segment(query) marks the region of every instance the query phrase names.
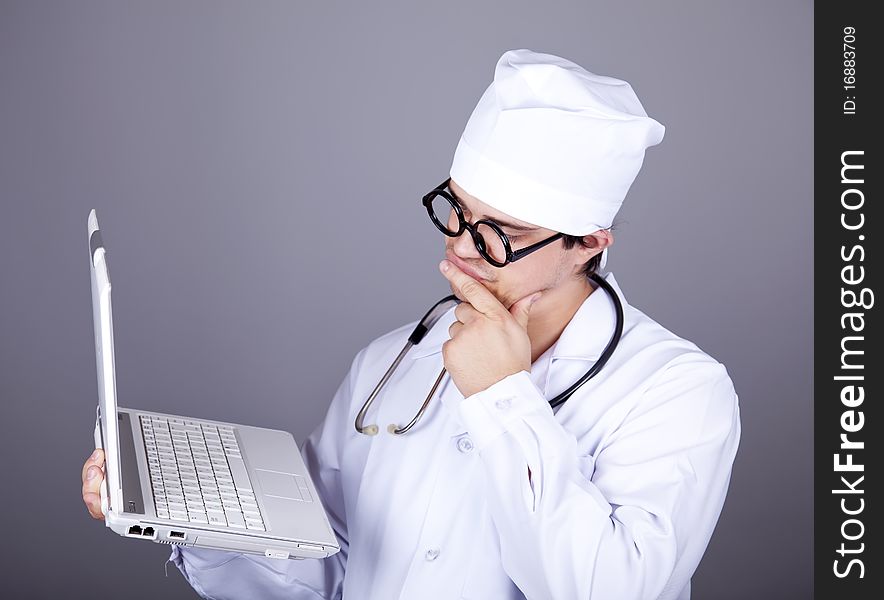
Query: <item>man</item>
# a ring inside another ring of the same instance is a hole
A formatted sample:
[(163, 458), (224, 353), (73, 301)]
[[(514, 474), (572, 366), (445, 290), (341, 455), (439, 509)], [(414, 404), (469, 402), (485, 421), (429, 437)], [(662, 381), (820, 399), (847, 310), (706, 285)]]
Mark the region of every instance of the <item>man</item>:
[[(626, 303), (611, 273), (604, 278), (624, 306), (622, 338), (602, 370), (554, 410), (548, 402), (581, 378), (602, 356), (617, 327), (615, 301), (586, 275), (604, 266), (604, 254), (613, 241), (611, 223), (643, 161), (645, 149), (662, 141), (664, 127), (647, 115), (627, 82), (595, 75), (562, 58), (518, 49), (504, 54), (459, 143), (448, 180), (423, 200), (436, 227), (445, 233), (446, 252), (440, 268), (461, 303), (447, 313), (407, 355), (367, 415), (378, 433), (366, 436), (353, 426), (358, 411), (412, 332), (414, 322), (377, 339), (358, 353), (321, 426), (308, 438), (302, 451), (340, 540), (342, 552), (326, 560), (278, 561), (254, 556), (178, 547), (171, 558), (200, 595), (213, 598), (426, 598), (685, 599), (690, 597), (690, 579), (707, 545), (723, 503), (740, 434), (737, 398), (725, 368), (691, 343), (679, 338)], [(98, 451), (84, 466), (84, 501), (97, 519), (102, 456)], [(424, 417), (406, 434), (394, 435), (385, 426), (408, 422), (444, 367), (447, 371)]]

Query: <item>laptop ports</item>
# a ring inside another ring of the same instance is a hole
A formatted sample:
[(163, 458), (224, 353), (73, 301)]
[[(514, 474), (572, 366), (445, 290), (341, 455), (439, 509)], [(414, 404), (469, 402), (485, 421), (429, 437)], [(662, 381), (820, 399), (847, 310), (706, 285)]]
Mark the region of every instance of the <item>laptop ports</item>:
[(128, 528), (127, 532), (127, 536), (134, 537), (140, 537), (152, 539), (156, 539), (156, 532), (154, 528), (150, 526), (143, 527), (139, 525), (133, 525)]
[(168, 537), (171, 539), (179, 539), (183, 540), (186, 536), (185, 532), (181, 532), (172, 530), (168, 532)]

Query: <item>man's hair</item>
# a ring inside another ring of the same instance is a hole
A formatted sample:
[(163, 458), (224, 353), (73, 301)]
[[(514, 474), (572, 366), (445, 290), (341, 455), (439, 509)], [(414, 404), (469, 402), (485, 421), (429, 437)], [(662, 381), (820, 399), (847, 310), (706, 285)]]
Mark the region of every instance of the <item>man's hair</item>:
[[(581, 271), (584, 276), (588, 277), (598, 270), (601, 260), (602, 253), (598, 253), (585, 263)], [(565, 234), (563, 234), (563, 248), (567, 250), (579, 244), (585, 247), (590, 247), (585, 241), (583, 236), (576, 236)]]

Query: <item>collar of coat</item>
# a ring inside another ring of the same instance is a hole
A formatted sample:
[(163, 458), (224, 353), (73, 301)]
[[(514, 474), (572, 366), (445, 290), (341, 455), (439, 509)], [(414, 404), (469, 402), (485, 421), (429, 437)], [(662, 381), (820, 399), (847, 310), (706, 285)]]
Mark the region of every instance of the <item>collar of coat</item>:
[[(596, 290), (587, 297), (565, 328), (552, 349), (552, 360), (565, 359), (591, 361), (597, 360), (613, 334), (616, 318), (613, 302), (603, 290)], [(440, 319), (420, 344), (411, 349), (410, 354), (414, 360), (439, 354), (445, 341), (449, 340), (448, 329), (454, 319), (454, 307)], [(612, 273), (608, 273), (603, 277), (614, 289), (626, 309), (626, 300)]]

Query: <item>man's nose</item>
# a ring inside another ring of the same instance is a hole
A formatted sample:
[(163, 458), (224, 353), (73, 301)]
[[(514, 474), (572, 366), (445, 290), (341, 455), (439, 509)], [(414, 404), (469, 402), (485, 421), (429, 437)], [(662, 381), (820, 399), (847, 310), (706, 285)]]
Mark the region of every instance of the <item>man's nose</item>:
[(453, 238), (452, 250), (459, 258), (481, 258), (477, 248), (469, 231), (465, 230), (460, 236)]

